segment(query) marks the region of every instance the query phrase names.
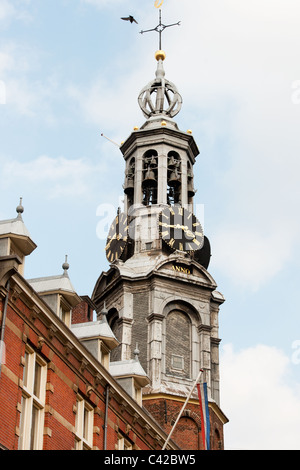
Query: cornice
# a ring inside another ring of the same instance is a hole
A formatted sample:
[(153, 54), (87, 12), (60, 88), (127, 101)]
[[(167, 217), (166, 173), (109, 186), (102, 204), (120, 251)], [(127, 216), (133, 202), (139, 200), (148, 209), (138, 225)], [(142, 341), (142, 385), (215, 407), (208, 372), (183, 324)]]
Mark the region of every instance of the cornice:
[[(152, 270), (151, 272), (134, 277), (130, 277), (128, 274), (124, 275), (121, 274), (102, 290), (99, 294), (95, 291), (95, 296), (92, 300), (96, 303), (101, 302), (101, 300), (107, 296), (109, 292), (118, 288), (123, 288), (131, 284), (131, 283), (135, 283), (135, 290), (139, 288), (139, 284), (151, 282), (156, 282), (158, 287), (158, 282), (165, 284), (166, 288), (169, 288), (169, 284), (170, 282), (179, 284), (183, 284), (188, 287), (196, 289), (200, 287), (210, 293), (214, 291), (216, 286), (214, 285), (210, 285), (200, 279), (199, 280), (181, 277), (177, 274), (173, 274), (170, 269), (170, 273), (156, 271)], [(133, 293), (133, 289), (131, 287), (130, 292)], [(143, 289), (141, 285), (140, 290)]]
[(125, 158), (131, 155), (137, 147), (142, 147), (152, 145), (152, 144), (156, 146), (162, 143), (164, 143), (187, 150), (193, 162), (200, 153), (193, 136), (182, 131), (166, 127), (155, 127), (151, 128), (137, 130), (132, 133), (121, 146), (120, 149)]

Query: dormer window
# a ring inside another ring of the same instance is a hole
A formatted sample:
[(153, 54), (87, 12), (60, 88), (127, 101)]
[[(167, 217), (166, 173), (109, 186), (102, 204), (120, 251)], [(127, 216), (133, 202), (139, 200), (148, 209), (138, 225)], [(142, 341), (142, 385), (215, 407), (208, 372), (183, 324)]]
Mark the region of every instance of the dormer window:
[(62, 296), (60, 296), (59, 303), (58, 315), (61, 321), (62, 320), (69, 328), (71, 325), (71, 309), (69, 305), (67, 303)]
[(76, 293), (72, 285), (67, 272), (69, 268), (66, 256), (66, 261), (62, 264), (63, 274), (56, 276), (43, 277), (27, 280), (32, 287), (47, 304), (56, 315), (65, 323), (67, 327), (71, 328), (71, 314), (72, 308), (81, 303), (82, 299)]

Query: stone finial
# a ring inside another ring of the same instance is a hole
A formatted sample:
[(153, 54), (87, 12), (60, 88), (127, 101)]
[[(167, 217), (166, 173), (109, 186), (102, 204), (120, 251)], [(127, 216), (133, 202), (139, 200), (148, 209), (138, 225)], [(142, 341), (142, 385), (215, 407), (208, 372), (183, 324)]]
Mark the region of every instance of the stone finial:
[(66, 254), (65, 257), (65, 261), (62, 265), (62, 267), (64, 271), (64, 275), (67, 275), (67, 272), (69, 268), (69, 265), (67, 261), (68, 256)]
[(18, 215), (19, 218), (23, 217), (22, 216), (23, 211), (24, 213), (24, 208), (22, 204), (22, 197), (20, 197), (20, 201), (18, 206), (16, 207), (16, 211)]
[(138, 348), (138, 343), (136, 343), (136, 347), (134, 351), (134, 356), (136, 361), (140, 360), (139, 359), (140, 352)]

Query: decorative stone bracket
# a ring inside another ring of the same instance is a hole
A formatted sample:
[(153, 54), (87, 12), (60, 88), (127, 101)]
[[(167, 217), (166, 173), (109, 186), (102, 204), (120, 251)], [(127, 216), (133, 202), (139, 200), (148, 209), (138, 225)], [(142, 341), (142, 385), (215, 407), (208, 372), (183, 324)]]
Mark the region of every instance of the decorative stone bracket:
[(7, 256), (4, 256), (0, 257), (0, 287), (4, 287), (5, 288), (8, 281), (11, 277), (14, 274), (18, 272), (18, 267), (22, 262), (20, 258), (16, 255), (11, 255)]

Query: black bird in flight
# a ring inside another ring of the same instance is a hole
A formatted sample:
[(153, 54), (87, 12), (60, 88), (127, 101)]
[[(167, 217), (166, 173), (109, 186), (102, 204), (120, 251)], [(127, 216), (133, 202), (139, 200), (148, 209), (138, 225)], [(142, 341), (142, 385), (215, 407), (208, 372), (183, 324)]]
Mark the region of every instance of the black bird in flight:
[(123, 17), (120, 19), (124, 20), (132, 22), (131, 23), (135, 22), (137, 25), (138, 23), (134, 18), (134, 17), (130, 15), (127, 17)]

